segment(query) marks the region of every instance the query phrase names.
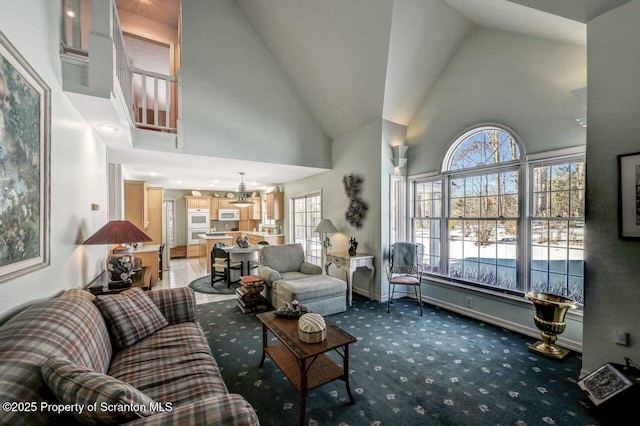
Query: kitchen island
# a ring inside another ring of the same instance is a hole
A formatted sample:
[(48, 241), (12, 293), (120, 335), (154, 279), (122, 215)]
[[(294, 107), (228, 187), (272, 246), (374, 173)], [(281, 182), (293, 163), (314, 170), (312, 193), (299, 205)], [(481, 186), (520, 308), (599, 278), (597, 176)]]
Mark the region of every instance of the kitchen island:
[(210, 255), (214, 245), (219, 242), (221, 242), (228, 246), (233, 245), (234, 241), (233, 235), (221, 233), (214, 233), (210, 234), (199, 234), (199, 259), (200, 265), (206, 269), (207, 273), (211, 273), (211, 260)]

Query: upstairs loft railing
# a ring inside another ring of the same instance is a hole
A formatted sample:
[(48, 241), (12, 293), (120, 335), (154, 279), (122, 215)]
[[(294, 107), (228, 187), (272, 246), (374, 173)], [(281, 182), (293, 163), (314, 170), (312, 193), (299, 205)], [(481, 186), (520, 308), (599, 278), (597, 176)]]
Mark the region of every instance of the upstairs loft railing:
[[(62, 49), (64, 53), (87, 59), (91, 65), (91, 61), (104, 62), (104, 58), (114, 58), (110, 65), (114, 77), (114, 92), (121, 92), (124, 106), (135, 126), (139, 128), (174, 133), (177, 127), (177, 79), (172, 76), (132, 67), (129, 60), (115, 2), (111, 0), (62, 0), (63, 14)], [(91, 84), (91, 70), (88, 83)], [(110, 43), (103, 42), (110, 39)]]

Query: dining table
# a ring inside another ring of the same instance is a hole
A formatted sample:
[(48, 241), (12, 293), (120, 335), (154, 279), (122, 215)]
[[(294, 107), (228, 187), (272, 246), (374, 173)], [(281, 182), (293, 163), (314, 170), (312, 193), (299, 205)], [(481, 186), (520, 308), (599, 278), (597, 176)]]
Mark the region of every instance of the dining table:
[[(232, 270), (230, 280), (232, 282), (238, 280), (241, 275), (251, 275), (249, 270), (256, 268), (258, 263), (260, 250), (264, 246), (260, 245), (251, 245), (247, 247), (241, 247), (237, 245), (220, 247), (225, 251), (229, 253), (230, 261), (231, 263), (236, 262), (243, 262), (243, 267), (242, 271)], [(254, 264), (254, 268), (250, 267)]]

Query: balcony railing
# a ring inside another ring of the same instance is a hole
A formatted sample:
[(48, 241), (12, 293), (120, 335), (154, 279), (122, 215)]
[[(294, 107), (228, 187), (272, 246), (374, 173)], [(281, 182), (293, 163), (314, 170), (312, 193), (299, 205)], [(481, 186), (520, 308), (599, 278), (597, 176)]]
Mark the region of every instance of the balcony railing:
[(67, 54), (87, 58), (89, 64), (88, 83), (91, 87), (105, 71), (104, 66), (112, 68), (109, 88), (120, 98), (132, 122), (138, 128), (175, 133), (177, 126), (177, 94), (178, 86), (176, 77), (138, 68), (133, 68), (130, 64), (116, 6), (114, 0), (62, 0), (63, 14), (62, 51)]

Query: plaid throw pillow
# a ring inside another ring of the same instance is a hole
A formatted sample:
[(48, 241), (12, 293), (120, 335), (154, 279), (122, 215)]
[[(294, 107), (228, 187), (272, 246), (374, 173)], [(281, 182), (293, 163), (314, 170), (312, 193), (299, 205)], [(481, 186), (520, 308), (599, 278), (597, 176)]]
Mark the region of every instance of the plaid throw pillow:
[(120, 294), (97, 296), (95, 302), (108, 324), (112, 338), (116, 347), (120, 350), (130, 346), (139, 340), (167, 326), (168, 322), (152, 299), (140, 288), (135, 287)]
[(151, 409), (154, 402), (151, 398), (132, 386), (110, 376), (102, 374), (88, 368), (59, 357), (54, 357), (47, 360), (41, 367), (42, 378), (61, 404), (69, 404), (73, 407), (72, 414), (84, 424), (103, 425), (118, 424), (155, 414)]

